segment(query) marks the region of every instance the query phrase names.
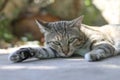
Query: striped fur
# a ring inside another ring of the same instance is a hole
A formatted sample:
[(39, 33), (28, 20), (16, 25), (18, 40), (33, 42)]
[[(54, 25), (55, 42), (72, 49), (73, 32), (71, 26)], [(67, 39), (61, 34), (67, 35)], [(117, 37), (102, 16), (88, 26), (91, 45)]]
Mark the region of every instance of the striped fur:
[(101, 59), (116, 55), (120, 53), (120, 34), (119, 36), (120, 30), (120, 25), (106, 25), (102, 27), (94, 27), (81, 24), (83, 16), (79, 16), (81, 17), (75, 19), (71, 21), (67, 21), (49, 22), (50, 23), (38, 21), (36, 19), (36, 22), (38, 25), (42, 33), (43, 31), (45, 38), (45, 46), (41, 47), (35, 47), (37, 48), (30, 47), (26, 48), (22, 48), (11, 54), (10, 53), (9, 59), (14, 62), (20, 62), (29, 58), (35, 57), (40, 59), (47, 58), (67, 57), (69, 57), (73, 55), (74, 54), (78, 54), (85, 57), (85, 60), (90, 61), (92, 61), (101, 60)]
[(49, 47), (43, 47), (45, 48), (41, 47), (36, 47), (32, 48), (34, 47), (30, 48), (32, 47), (28, 47), (26, 48), (22, 48), (13, 53), (9, 55), (9, 59), (14, 62), (20, 62), (29, 58), (33, 58), (33, 57), (41, 59), (48, 58), (52, 58), (57, 57), (55, 58), (59, 57), (59, 56), (56, 51), (56, 50), (53, 49)]

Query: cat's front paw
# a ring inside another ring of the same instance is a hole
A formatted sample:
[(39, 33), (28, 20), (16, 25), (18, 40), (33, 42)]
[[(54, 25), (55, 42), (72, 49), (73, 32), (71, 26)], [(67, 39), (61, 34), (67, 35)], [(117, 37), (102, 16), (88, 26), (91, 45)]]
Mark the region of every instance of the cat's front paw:
[(30, 52), (28, 48), (22, 48), (18, 50), (9, 55), (8, 59), (11, 61), (16, 63), (17, 62), (21, 62), (26, 59), (30, 57), (31, 57), (31, 56)]
[(90, 62), (95, 61), (101, 60), (100, 59), (100, 57), (96, 54), (87, 53), (87, 55), (86, 53), (84, 57), (85, 59), (85, 60)]

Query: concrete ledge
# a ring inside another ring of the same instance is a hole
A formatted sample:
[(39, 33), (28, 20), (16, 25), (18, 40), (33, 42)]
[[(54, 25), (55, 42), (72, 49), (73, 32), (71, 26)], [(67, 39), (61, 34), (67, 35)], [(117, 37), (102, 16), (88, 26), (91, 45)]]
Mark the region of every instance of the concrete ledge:
[(117, 56), (110, 58), (97, 62), (86, 62), (84, 59), (80, 58), (63, 58), (55, 59), (43, 60), (39, 60), (33, 59), (25, 61), (21, 63), (12, 63), (7, 60), (7, 53), (6, 55), (2, 55), (1, 53), (0, 58), (0, 80), (120, 80), (120, 56)]

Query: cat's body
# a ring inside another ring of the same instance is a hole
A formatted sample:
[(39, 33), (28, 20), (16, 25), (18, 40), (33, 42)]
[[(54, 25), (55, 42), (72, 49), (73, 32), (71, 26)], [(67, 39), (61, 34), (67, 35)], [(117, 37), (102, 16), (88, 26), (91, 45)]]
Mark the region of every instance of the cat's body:
[(40, 28), (41, 32), (43, 32), (45, 37), (45, 47), (40, 47), (36, 48), (30, 47), (26, 48), (22, 48), (11, 54), (10, 53), (9, 59), (14, 62), (20, 62), (26, 59), (34, 57), (39, 58), (46, 58), (63, 57), (69, 57), (73, 55), (74, 54), (78, 54), (84, 56), (87, 61), (94, 61), (99, 60), (103, 58), (105, 58), (116, 55), (120, 53), (120, 25), (107, 25), (100, 27), (95, 27), (89, 26), (82, 24), (81, 23), (83, 17), (82, 16), (78, 18), (71, 21), (61, 21), (55, 22), (45, 23), (38, 21), (36, 21), (38, 25)]
[[(81, 25), (81, 30), (86, 33), (85, 34), (89, 39), (88, 39), (88, 42), (86, 42), (86, 44), (81, 49), (78, 49), (78, 51), (76, 51), (76, 53), (81, 55), (84, 56), (86, 53), (90, 52), (92, 50), (92, 46), (94, 48), (94, 46), (99, 44), (108, 44), (113, 47), (113, 50), (112, 51), (114, 51), (113, 53), (114, 53), (113, 55), (116, 55), (120, 53), (120, 50), (119, 49), (120, 49), (120, 25), (105, 25), (100, 27), (95, 27), (95, 26), (87, 26), (87, 25), (84, 25), (85, 24)], [(112, 53), (111, 50), (110, 53)], [(105, 47), (106, 49), (107, 47)], [(116, 50), (114, 51), (114, 49)], [(112, 57), (112, 54), (111, 54)], [(84, 28), (82, 29), (82, 28)], [(85, 46), (85, 47), (84, 47)]]

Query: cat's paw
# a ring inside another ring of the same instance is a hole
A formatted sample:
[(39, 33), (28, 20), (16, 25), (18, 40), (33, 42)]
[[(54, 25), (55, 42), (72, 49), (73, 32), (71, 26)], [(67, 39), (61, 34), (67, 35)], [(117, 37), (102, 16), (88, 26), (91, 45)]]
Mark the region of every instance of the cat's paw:
[(30, 57), (31, 55), (30, 56), (30, 51), (26, 48), (22, 48), (18, 50), (9, 55), (8, 59), (13, 62), (16, 63), (17, 62), (21, 62), (26, 59)]
[(85, 60), (90, 62), (95, 61), (101, 60), (100, 59), (100, 57), (96, 54), (87, 53), (87, 55), (86, 53), (84, 57), (85, 59)]

